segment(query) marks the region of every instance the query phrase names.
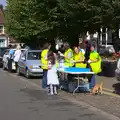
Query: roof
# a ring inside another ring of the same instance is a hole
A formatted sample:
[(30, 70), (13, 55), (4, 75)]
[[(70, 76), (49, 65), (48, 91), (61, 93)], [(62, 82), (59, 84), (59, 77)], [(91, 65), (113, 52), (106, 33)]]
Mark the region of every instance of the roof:
[(0, 24), (4, 24), (4, 19), (3, 12), (0, 8)]
[(28, 50), (28, 52), (41, 52), (41, 50)]

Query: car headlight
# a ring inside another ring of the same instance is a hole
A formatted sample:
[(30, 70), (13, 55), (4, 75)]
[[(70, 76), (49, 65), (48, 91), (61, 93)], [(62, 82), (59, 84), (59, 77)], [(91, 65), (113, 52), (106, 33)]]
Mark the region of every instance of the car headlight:
[(33, 69), (33, 66), (29, 66), (30, 69)]
[(40, 67), (36, 65), (32, 65), (28, 67), (31, 69), (38, 69)]

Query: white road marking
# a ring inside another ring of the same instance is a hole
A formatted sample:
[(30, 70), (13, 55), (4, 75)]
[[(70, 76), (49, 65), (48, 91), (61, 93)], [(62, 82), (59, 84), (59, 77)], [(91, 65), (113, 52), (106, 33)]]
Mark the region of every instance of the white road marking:
[(108, 91), (113, 92), (114, 90), (106, 88), (104, 88), (102, 89)]

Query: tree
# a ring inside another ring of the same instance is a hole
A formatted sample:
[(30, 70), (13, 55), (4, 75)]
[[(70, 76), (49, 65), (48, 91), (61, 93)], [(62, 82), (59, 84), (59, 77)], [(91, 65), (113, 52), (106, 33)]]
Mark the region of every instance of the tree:
[(27, 43), (35, 44), (39, 43), (43, 43), (47, 41), (51, 41), (51, 39), (53, 43), (56, 37), (61, 38), (64, 40), (68, 40), (71, 44), (79, 42), (78, 41), (78, 37), (80, 33), (86, 33), (86, 31), (94, 32), (92, 31), (97, 30), (102, 26), (110, 26), (110, 25), (114, 26), (114, 24), (118, 21), (119, 21), (120, 1), (118, 0), (66, 0), (7, 0), (8, 4), (6, 10), (6, 27), (9, 34), (17, 39), (18, 39)]

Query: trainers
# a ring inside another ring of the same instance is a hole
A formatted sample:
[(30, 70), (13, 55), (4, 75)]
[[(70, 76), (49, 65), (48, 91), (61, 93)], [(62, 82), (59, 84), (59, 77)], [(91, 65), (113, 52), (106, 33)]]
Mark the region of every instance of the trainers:
[(55, 92), (54, 94), (57, 95), (59, 93)]
[(49, 95), (54, 95), (54, 93), (50, 93)]

